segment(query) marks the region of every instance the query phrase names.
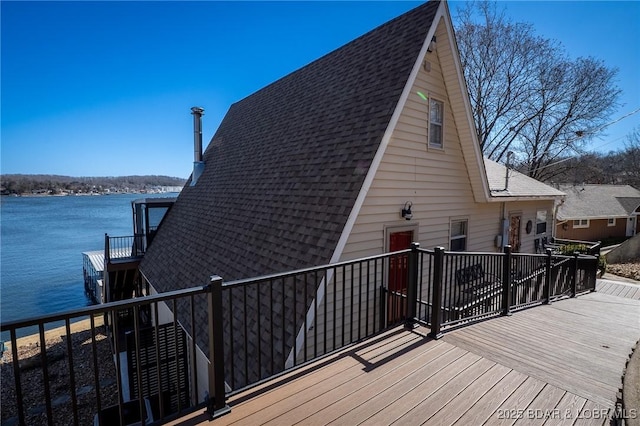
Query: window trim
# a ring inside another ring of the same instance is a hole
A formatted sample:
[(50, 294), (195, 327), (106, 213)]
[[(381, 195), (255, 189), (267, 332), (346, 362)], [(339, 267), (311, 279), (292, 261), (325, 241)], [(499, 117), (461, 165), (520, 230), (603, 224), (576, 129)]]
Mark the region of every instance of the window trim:
[[(449, 251), (461, 251), (463, 252), (468, 250), (469, 234), (469, 217), (453, 217), (455, 218), (450, 218), (449, 223)], [(452, 232), (453, 228), (453, 223), (461, 222), (465, 223), (464, 235), (458, 235), (454, 236)], [(461, 250), (452, 250), (452, 242), (460, 240), (464, 238), (464, 248)]]
[[(590, 220), (588, 219), (579, 219), (577, 220), (573, 220), (573, 229), (585, 229), (590, 227)], [(578, 224), (575, 223), (578, 222)]]
[(610, 227), (615, 227), (616, 225), (616, 218), (608, 218), (607, 221), (607, 226)]
[[(444, 150), (444, 146), (445, 110), (445, 102), (436, 97), (429, 96), (427, 106), (428, 104), (427, 119), (427, 146), (431, 149)], [(432, 102), (436, 102), (442, 105), (442, 118), (440, 123), (433, 122), (434, 125), (440, 125), (440, 139), (441, 143), (437, 144), (433, 143), (431, 139), (432, 122), (431, 117)]]

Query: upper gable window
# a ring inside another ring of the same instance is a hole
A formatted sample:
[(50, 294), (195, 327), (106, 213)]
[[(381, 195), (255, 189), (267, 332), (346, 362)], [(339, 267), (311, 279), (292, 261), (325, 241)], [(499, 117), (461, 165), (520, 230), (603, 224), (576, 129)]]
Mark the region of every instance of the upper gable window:
[(443, 123), (444, 103), (440, 101), (430, 98), (429, 101), (429, 140), (428, 142), (430, 147), (439, 148), (443, 148)]

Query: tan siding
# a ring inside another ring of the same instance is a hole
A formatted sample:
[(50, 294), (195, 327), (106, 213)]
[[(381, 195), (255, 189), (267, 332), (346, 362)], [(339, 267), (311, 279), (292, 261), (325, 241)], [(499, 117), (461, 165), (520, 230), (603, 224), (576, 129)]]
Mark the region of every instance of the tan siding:
[[(468, 250), (495, 251), (494, 238), (500, 231), (501, 204), (477, 204), (474, 200), (470, 177), (467, 170), (450, 100), (445, 86), (440, 57), (446, 53), (446, 32), (442, 22), (438, 28), (438, 46), (444, 47), (426, 55), (425, 60), (430, 61), (430, 73), (421, 68), (372, 184), (342, 255), (342, 260), (351, 259), (381, 253), (385, 250), (384, 231), (385, 226), (403, 226), (409, 224), (418, 224), (418, 241), (426, 248), (449, 245), (449, 226), (451, 218), (466, 217), (469, 221)], [(444, 102), (444, 149), (429, 149), (427, 139), (428, 104), (417, 95), (418, 91)], [(400, 210), (406, 201), (412, 201), (414, 217), (409, 223), (400, 217)], [(455, 72), (451, 65), (446, 72)]]
[[(437, 246), (449, 247), (450, 222), (452, 218), (466, 218), (468, 222), (467, 251), (496, 251), (495, 237), (501, 233), (503, 203), (476, 203), (471, 180), (476, 179), (475, 186), (482, 187), (481, 174), (476, 170), (469, 175), (452, 107), (465, 108), (459, 90), (454, 90), (458, 98), (452, 101), (445, 86), (440, 60), (447, 50), (443, 48), (427, 54), (426, 58), (431, 64), (431, 71), (427, 72), (422, 68), (401, 114), (340, 258), (344, 261), (380, 254), (387, 250), (385, 239), (393, 227), (415, 226), (417, 230), (416, 240), (425, 248), (430, 249)], [(417, 90), (444, 102), (444, 149), (434, 149), (427, 146), (428, 104), (417, 95)], [(320, 302), (316, 322), (323, 325), (326, 300), (327, 321), (333, 323), (334, 301), (335, 296), (336, 323), (343, 324), (342, 300), (346, 306), (357, 302), (357, 296), (351, 301), (351, 284), (347, 283), (345, 295), (341, 287), (328, 286), (326, 297)], [(548, 209), (551, 218), (552, 202), (515, 203), (507, 209), (522, 211), (524, 224), (530, 218), (535, 223), (536, 211), (541, 205)], [(407, 222), (399, 214), (406, 201), (412, 201), (413, 220)], [(533, 239), (522, 230), (522, 251), (533, 252)], [(308, 349), (315, 337), (320, 342), (325, 338), (323, 329), (320, 327), (307, 336)], [(445, 46), (447, 36), (441, 23), (438, 29), (438, 46)], [(454, 65), (448, 65), (444, 72), (455, 73)], [(376, 285), (385, 285), (385, 277), (379, 276)], [(457, 111), (460, 117), (466, 117), (466, 111)], [(332, 348), (333, 334), (327, 337)], [(370, 288), (368, 296), (375, 303), (372, 292)], [(352, 336), (347, 329), (345, 338)], [(341, 329), (336, 337), (341, 339)], [(447, 61), (452, 61), (450, 53)]]

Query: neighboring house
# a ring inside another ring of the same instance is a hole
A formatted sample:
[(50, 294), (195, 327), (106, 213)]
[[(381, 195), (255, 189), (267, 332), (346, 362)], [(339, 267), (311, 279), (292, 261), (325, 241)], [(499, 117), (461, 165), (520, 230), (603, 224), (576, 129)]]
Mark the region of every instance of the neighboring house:
[(598, 241), (610, 238), (619, 238), (630, 237), (640, 232), (640, 191), (629, 185), (605, 185), (586, 184), (582, 185), (561, 185), (559, 189), (566, 193), (566, 198), (557, 211), (556, 235), (559, 238), (590, 241)]
[[(560, 191), (511, 170), (506, 188), (506, 167), (483, 158), (476, 135), (447, 3), (432, 0), (377, 28), (232, 105), (204, 153), (204, 168), (195, 185), (187, 184), (164, 221), (139, 268), (145, 279), (158, 293), (207, 283), (212, 274), (230, 281), (404, 249), (414, 240), (426, 249), (438, 246), (461, 251), (500, 251), (507, 242), (517, 251), (534, 252), (540, 239), (551, 234), (555, 207), (564, 195)], [(327, 298), (311, 289), (319, 305)], [(224, 312), (225, 319), (244, 313)], [(290, 350), (291, 336), (284, 336), (287, 342), (285, 350)], [(248, 295), (257, 305), (261, 295)], [(314, 296), (300, 312), (309, 311)]]

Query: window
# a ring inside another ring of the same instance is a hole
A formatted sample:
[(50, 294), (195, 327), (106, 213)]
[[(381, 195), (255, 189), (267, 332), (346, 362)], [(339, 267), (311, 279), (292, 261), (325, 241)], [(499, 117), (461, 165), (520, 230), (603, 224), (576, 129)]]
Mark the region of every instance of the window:
[(545, 210), (539, 210), (536, 214), (536, 234), (542, 234), (546, 233), (547, 227), (547, 211)]
[(443, 102), (430, 98), (429, 103), (429, 147), (443, 148), (443, 114), (444, 106)]
[(589, 220), (587, 219), (582, 219), (580, 220), (574, 220), (573, 223), (573, 228), (589, 228)]
[(450, 251), (465, 251), (467, 246), (466, 247), (467, 237), (467, 222), (469, 222), (466, 219), (462, 220), (451, 220), (450, 243)]
[(613, 227), (611, 226), (616, 226), (616, 218), (608, 218), (607, 226)]

